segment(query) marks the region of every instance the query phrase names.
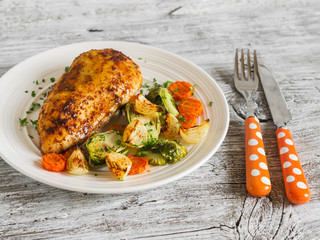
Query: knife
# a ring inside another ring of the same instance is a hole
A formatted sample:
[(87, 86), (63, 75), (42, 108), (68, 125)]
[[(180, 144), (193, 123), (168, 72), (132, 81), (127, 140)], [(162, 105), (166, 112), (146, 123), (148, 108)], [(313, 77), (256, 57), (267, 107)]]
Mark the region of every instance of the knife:
[(277, 128), (276, 133), (278, 145), (285, 188), (287, 197), (293, 204), (303, 204), (308, 202), (311, 196), (309, 188), (300, 162), (289, 130), (286, 125), (292, 118), (287, 106), (283, 95), (271, 71), (263, 64), (258, 64), (258, 72), (269, 107), (272, 115), (273, 121)]

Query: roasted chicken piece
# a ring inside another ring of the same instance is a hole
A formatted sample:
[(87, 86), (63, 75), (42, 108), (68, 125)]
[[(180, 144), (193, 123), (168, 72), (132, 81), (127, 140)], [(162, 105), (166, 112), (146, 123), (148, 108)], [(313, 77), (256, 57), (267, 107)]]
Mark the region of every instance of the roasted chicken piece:
[(38, 120), (38, 130), (40, 142), (40, 149), (42, 154), (53, 153), (60, 153), (77, 144), (81, 144), (102, 127), (109, 122), (112, 115), (123, 105), (128, 102), (133, 95), (140, 89), (142, 82), (142, 75), (138, 66), (131, 59), (120, 52), (112, 49), (105, 49), (101, 50), (91, 50), (82, 54), (75, 58), (68, 71), (62, 75), (53, 87), (41, 109)]

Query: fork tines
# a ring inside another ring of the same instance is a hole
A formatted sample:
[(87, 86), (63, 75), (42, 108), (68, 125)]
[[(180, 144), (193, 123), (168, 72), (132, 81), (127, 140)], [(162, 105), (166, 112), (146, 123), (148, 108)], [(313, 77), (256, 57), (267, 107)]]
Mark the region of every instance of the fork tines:
[(239, 77), (238, 72), (239, 74), (238, 65), (238, 49), (236, 49), (235, 60), (234, 75), (235, 81), (238, 80), (238, 81), (243, 80), (249, 80), (247, 81), (254, 80), (258, 80), (258, 68), (257, 70), (258, 65), (257, 61), (256, 50), (254, 50), (254, 56), (253, 67), (254, 71), (253, 73), (254, 77), (252, 79), (251, 75), (252, 73), (251, 68), (251, 64), (250, 51), (248, 48), (247, 53), (247, 65), (246, 63), (247, 69), (247, 77), (246, 79), (245, 72), (245, 68), (244, 51), (245, 50), (241, 49), (241, 55), (240, 59), (241, 65), (241, 76), (240, 80)]

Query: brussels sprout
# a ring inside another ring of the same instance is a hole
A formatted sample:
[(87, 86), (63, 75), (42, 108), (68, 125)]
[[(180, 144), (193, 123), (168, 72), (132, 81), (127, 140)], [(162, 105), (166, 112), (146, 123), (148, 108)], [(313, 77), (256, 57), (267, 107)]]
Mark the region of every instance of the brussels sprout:
[(157, 105), (151, 102), (147, 99), (141, 94), (140, 94), (135, 98), (134, 103), (134, 107), (135, 111), (141, 114), (148, 115), (148, 114), (152, 114), (158, 112), (162, 112), (163, 110), (163, 108), (159, 105)]
[[(178, 162), (180, 160), (187, 155), (187, 150), (184, 146), (180, 144), (175, 141), (163, 140), (154, 140), (145, 144), (145, 145), (142, 149), (142, 154), (148, 158), (150, 164), (153, 165), (164, 165)], [(151, 155), (154, 154), (157, 153), (157, 155)]]
[(124, 178), (129, 172), (131, 168), (132, 164), (131, 160), (126, 156), (122, 154), (114, 152), (110, 153), (109, 152), (106, 156), (106, 163), (110, 171), (115, 174), (118, 178), (118, 179), (123, 180)]
[(151, 165), (159, 166), (163, 165), (167, 165), (168, 164), (165, 159), (164, 159), (160, 153), (154, 153), (150, 151), (143, 151), (141, 152), (140, 152), (142, 156), (148, 159), (148, 163)]
[(160, 153), (163, 158), (168, 162), (166, 163), (175, 163), (187, 155), (187, 149), (182, 145), (181, 145), (174, 141), (167, 141), (160, 149)]
[(175, 101), (172, 96), (169, 90), (166, 88), (158, 87), (160, 88), (157, 88), (151, 89), (146, 97), (149, 100), (155, 104), (160, 105), (165, 107), (167, 111), (173, 115), (173, 116), (177, 116), (179, 113), (176, 107)]
[(148, 138), (147, 141), (151, 139), (151, 138), (156, 139), (157, 139), (160, 133), (161, 127), (161, 123), (160, 119), (161, 113), (156, 112), (156, 113), (151, 114), (147, 115), (140, 114), (135, 112), (134, 107), (132, 102), (126, 104), (126, 115), (129, 122), (129, 123), (133, 121), (134, 120), (138, 120), (144, 125), (147, 130), (148, 134)]
[(92, 135), (86, 143), (83, 148), (86, 154), (90, 166), (95, 168), (102, 167), (106, 165), (105, 160), (107, 153), (112, 152), (110, 151), (118, 152), (122, 153), (126, 151), (126, 146), (124, 146), (121, 142), (121, 137), (116, 131), (112, 130), (106, 132)]
[(89, 172), (88, 164), (84, 154), (82, 150), (80, 149), (76, 149), (74, 150), (70, 150), (72, 151), (71, 155), (67, 158), (66, 167), (67, 172), (77, 175), (81, 175)]
[(209, 120), (210, 119), (206, 119), (202, 124), (188, 129), (182, 128), (180, 130), (180, 135), (185, 142), (192, 144), (196, 144), (201, 142), (205, 136), (209, 128), (210, 123)]

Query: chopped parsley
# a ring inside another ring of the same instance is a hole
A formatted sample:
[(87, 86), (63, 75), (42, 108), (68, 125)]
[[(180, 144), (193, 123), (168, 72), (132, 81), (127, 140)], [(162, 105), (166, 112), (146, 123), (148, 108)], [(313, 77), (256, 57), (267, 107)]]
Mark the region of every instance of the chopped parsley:
[(68, 66), (65, 67), (65, 72), (67, 72), (68, 71), (70, 67)]
[(37, 130), (37, 126), (38, 120), (34, 120), (34, 121), (30, 119), (31, 122), (35, 129), (36, 130)]
[(28, 118), (21, 119), (19, 117), (20, 126), (25, 126), (26, 124), (27, 122), (28, 124), (27, 119)]
[(141, 152), (138, 152), (137, 155), (139, 157), (143, 157), (147, 155)]
[(53, 77), (51, 78), (50, 79), (51, 82), (55, 82), (55, 78)]
[(28, 135), (32, 140), (33, 138), (33, 136), (29, 135)]
[(186, 122), (186, 120), (183, 116), (179, 116), (178, 119), (179, 120), (183, 121), (181, 122)]
[(121, 145), (121, 140), (118, 139), (116, 142), (117, 145)]
[(45, 82), (45, 79), (42, 79), (42, 82)]
[(152, 127), (154, 124), (151, 120), (149, 123)]
[(211, 100), (209, 103), (210, 108), (211, 106), (212, 108), (213, 103)]
[(167, 88), (170, 83), (172, 83), (172, 81), (167, 80), (163, 85), (163, 87)]
[(28, 93), (28, 90), (26, 90), (25, 93)]
[(33, 97), (37, 96), (36, 95), (35, 91), (32, 91), (31, 96)]
[(147, 83), (145, 83), (142, 87), (146, 88), (150, 88), (150, 85)]

